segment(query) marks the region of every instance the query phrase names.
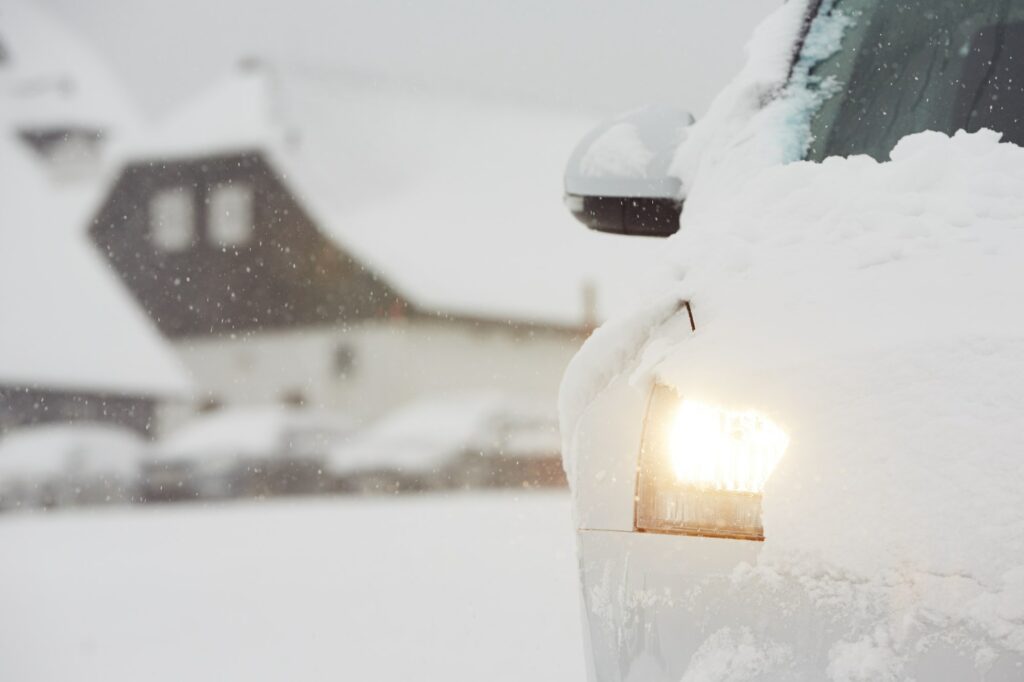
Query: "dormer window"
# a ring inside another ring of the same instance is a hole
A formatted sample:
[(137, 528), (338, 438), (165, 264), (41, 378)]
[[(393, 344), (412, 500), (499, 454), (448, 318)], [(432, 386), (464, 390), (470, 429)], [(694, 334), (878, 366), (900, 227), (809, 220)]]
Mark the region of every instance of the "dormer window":
[(193, 242), (195, 227), (194, 194), (190, 189), (183, 187), (173, 187), (159, 190), (153, 195), (149, 203), (149, 223), (151, 239), (158, 248), (166, 252), (180, 252), (189, 248)]
[(210, 193), (208, 208), (208, 221), (209, 239), (215, 245), (223, 247), (235, 247), (244, 245), (251, 240), (253, 229), (253, 200), (254, 194), (251, 185), (244, 183), (214, 185)]

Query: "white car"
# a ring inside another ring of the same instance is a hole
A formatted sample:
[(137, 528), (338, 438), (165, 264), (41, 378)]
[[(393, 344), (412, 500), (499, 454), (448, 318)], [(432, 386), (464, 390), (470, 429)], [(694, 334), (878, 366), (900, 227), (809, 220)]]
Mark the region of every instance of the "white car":
[(77, 423), (73, 424), (43, 424), (19, 428), (0, 437), (0, 509), (46, 507), (131, 501), (137, 493), (141, 454), (146, 447), (145, 441), (135, 432), (119, 427), (102, 424)]
[(749, 63), (699, 122), (661, 109), (633, 112), (593, 132), (572, 156), (566, 176), (566, 204), (589, 227), (610, 232), (670, 236), (663, 251), (679, 282), (646, 308), (598, 330), (574, 359), (562, 384), (561, 415), (566, 471), (573, 491), (590, 679), (603, 681), (864, 680), (1024, 680), (1024, 319), (1019, 313), (1024, 283), (1024, 66), (1024, 2), (1017, 0), (792, 0), (767, 19), (751, 41)]
[(322, 490), (322, 468), (328, 452), (351, 435), (355, 423), (343, 415), (308, 409), (283, 406), (259, 406), (227, 408), (195, 418), (154, 445), (144, 466), (143, 487), (147, 501), (309, 493)]

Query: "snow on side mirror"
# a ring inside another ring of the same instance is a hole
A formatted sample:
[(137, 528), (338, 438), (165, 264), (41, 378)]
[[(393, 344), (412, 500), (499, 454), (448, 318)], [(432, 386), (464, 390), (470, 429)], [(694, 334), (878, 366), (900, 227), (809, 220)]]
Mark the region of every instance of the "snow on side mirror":
[(565, 174), (565, 204), (576, 218), (590, 229), (617, 234), (666, 237), (678, 231), (682, 203), (681, 182), (668, 172), (676, 151), (694, 120), (689, 113), (667, 107), (647, 107), (606, 121), (585, 136), (571, 154)]

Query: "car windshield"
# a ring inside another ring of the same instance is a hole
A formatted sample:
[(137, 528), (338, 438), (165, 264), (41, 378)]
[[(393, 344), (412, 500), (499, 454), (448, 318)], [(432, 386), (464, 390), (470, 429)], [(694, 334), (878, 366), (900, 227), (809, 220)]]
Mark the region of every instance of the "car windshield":
[(1024, 82), (1024, 0), (837, 0), (829, 10), (851, 20), (845, 32), (841, 49), (815, 67), (811, 74), (827, 94), (812, 121), (812, 139), (806, 157), (814, 161), (835, 155), (868, 154), (881, 162), (902, 136), (930, 129), (950, 134), (962, 128), (972, 132), (987, 127), (1002, 132), (1004, 140), (1024, 145), (1024, 89), (1019, 85)]

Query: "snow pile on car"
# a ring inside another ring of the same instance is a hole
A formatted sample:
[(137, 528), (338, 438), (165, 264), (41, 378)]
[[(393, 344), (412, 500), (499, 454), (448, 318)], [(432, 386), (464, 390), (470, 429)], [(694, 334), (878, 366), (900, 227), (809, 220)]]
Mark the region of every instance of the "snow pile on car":
[[(731, 202), (735, 188), (767, 167), (800, 159), (808, 142), (810, 114), (817, 99), (809, 90), (811, 66), (836, 51), (848, 21), (842, 16), (821, 16), (808, 25), (805, 41), (813, 47), (804, 58), (794, 64), (793, 45), (798, 44), (809, 8), (809, 0), (790, 0), (759, 24), (746, 48), (748, 58), (744, 68), (715, 99), (706, 116), (687, 129), (685, 141), (679, 148), (669, 171), (679, 178), (685, 199), (684, 222), (702, 211), (704, 206), (713, 211), (722, 202)], [(559, 401), (566, 471), (572, 481), (575, 465), (572, 458), (575, 427), (587, 406), (631, 362), (639, 346), (647, 342), (653, 332), (680, 310), (680, 299), (673, 291), (627, 316), (611, 319), (591, 336), (582, 352), (573, 359), (566, 373)], [(686, 272), (672, 263), (657, 261), (659, 269), (674, 270), (681, 278)], [(785, 87), (793, 69), (794, 87)]]
[(1024, 486), (1019, 415), (1024, 411), (1024, 322), (1016, 313), (1024, 248), (1024, 200), (1017, 189), (1024, 180), (1024, 149), (999, 142), (997, 132), (924, 134), (904, 138), (882, 164), (865, 157), (775, 166), (736, 190), (736, 200), (690, 219), (670, 248), (685, 271), (678, 296), (692, 301), (698, 333), (660, 356), (646, 358), (652, 373), (689, 393), (754, 403), (786, 426), (794, 442), (766, 491), (766, 521), (774, 539), (797, 548), (830, 548), (834, 558), (868, 568), (892, 558), (908, 556), (939, 572), (973, 573), (992, 581), (1024, 560), (1024, 514), (1019, 509)]
[[(924, 133), (903, 138), (885, 164), (864, 156), (770, 167), (734, 190), (734, 199), (690, 215), (669, 249), (684, 273), (677, 296), (692, 301), (698, 332), (676, 324), (647, 346), (636, 382), (660, 380), (702, 400), (763, 411), (788, 430), (792, 444), (764, 492), (765, 544), (760, 563), (786, 575), (815, 583), (822, 598), (852, 599), (869, 592), (884, 606), (876, 616), (962, 622), (1013, 649), (1024, 652), (1024, 469), (1019, 462), (1024, 446), (1024, 321), (1016, 313), (1024, 255), (1024, 148), (1000, 143), (997, 132)], [(897, 633), (885, 633), (886, 646), (899, 650)], [(903, 609), (890, 610), (892, 598), (904, 602)]]
[[(645, 395), (656, 381), (671, 385), (684, 395), (730, 409), (759, 411), (784, 428), (791, 440), (788, 450), (767, 484), (763, 499), (765, 540), (756, 566), (738, 570), (723, 600), (753, 595), (781, 613), (811, 607), (834, 616), (828, 675), (833, 680), (905, 679), (916, 653), (951, 639), (974, 663), (966, 678), (1005, 662), (1000, 649), (1024, 653), (1024, 466), (1024, 320), (1017, 313), (1024, 248), (1024, 149), (1000, 142), (998, 133), (924, 133), (903, 138), (884, 164), (865, 156), (768, 167), (733, 189), (732, 199), (684, 216), (681, 232), (666, 243), (668, 255), (681, 271), (680, 283), (665, 299), (599, 333), (574, 363), (563, 389), (563, 431), (570, 442), (575, 436), (574, 415), (611, 380), (609, 372), (624, 366), (638, 392)], [(669, 314), (683, 299), (691, 302), (697, 329), (692, 332), (685, 311)]]
[[(786, 615), (810, 605), (831, 615), (827, 675), (837, 681), (901, 679), (923, 673), (913, 669), (915, 652), (953, 644), (972, 663), (963, 671), (951, 666), (947, 675), (971, 677), (1007, 663), (998, 650), (1024, 651), (1024, 384), (1024, 320), (1017, 313), (1024, 248), (1024, 149), (1004, 142), (992, 131), (914, 134), (901, 140), (884, 164), (866, 156), (831, 158), (820, 164), (795, 161), (808, 142), (807, 117), (815, 96), (795, 63), (795, 86), (782, 92), (789, 57), (779, 50), (798, 27), (806, 3), (790, 2), (757, 32), (747, 70), (719, 98), (708, 117), (693, 127), (675, 165), (688, 193), (680, 231), (666, 243), (666, 256), (677, 270), (678, 286), (631, 319), (614, 322), (595, 334), (568, 370), (561, 398), (563, 435), (570, 453), (579, 417), (620, 371), (642, 395), (662, 381), (687, 396), (732, 409), (757, 409), (788, 431), (790, 447), (766, 486), (763, 502), (766, 539), (756, 566), (740, 567), (724, 600), (753, 596)], [(838, 42), (845, 20), (835, 17), (810, 27), (814, 58), (825, 56)], [(698, 667), (723, 648), (709, 640)], [(697, 327), (693, 332), (680, 302), (690, 301)], [(572, 482), (574, 461), (565, 462)]]
[(709, 636), (694, 655), (690, 666), (680, 682), (738, 681), (776, 677), (791, 663), (792, 653), (788, 648), (775, 642), (763, 642), (747, 628), (734, 629), (726, 627)]

